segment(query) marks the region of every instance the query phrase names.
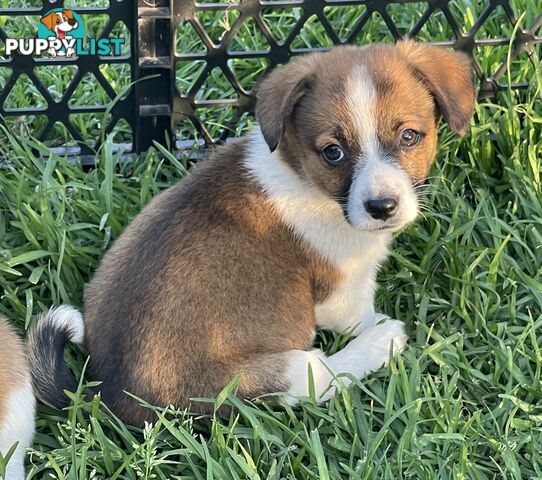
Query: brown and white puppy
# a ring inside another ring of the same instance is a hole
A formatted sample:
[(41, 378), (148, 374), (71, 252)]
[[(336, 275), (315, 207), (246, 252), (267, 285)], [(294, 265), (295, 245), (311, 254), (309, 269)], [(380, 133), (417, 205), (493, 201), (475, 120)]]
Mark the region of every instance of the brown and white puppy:
[(24, 344), (4, 317), (0, 317), (0, 452), (4, 458), (16, 443), (17, 445), (7, 464), (4, 479), (9, 480), (24, 480), (24, 461), (27, 447), (31, 444), (34, 435), (35, 423), (34, 417), (35, 409), (35, 400), (32, 390), (32, 384)]
[[(55, 34), (56, 38), (60, 40), (69, 39), (73, 38), (68, 33), (78, 28), (78, 21), (74, 18), (72, 10), (63, 10), (61, 11), (52, 12), (42, 17), (40, 21), (44, 25)], [(75, 50), (72, 48), (68, 48), (65, 53), (61, 50), (58, 51), (52, 47), (48, 53), (55, 58), (58, 55), (66, 55), (68, 58), (75, 54)]]
[[(103, 382), (100, 388), (104, 401), (125, 420), (141, 424), (150, 414), (122, 391), (129, 391), (155, 404), (187, 407), (191, 397), (214, 397), (235, 375), (240, 375), (239, 396), (252, 397), (271, 392), (287, 392), (292, 400), (309, 394), (308, 370), (311, 366), (317, 399), (328, 399), (337, 385), (336, 374), (347, 373), (361, 379), (387, 362), (391, 347), (400, 352), (406, 341), (403, 324), (375, 312), (373, 304), (376, 271), (387, 255), (393, 233), (416, 218), (418, 203), (414, 185), (425, 178), (435, 155), (438, 119), (442, 117), (456, 133), (462, 134), (469, 124), (475, 99), (469, 61), (465, 55), (407, 41), (392, 45), (347, 46), (298, 58), (271, 74), (258, 89), (257, 118), (260, 125), (239, 142), (219, 148), (186, 178), (154, 199), (127, 228), (104, 257), (85, 294), (85, 337), (92, 377)], [(356, 338), (341, 351), (328, 357), (312, 347), (316, 326), (341, 331), (352, 329)], [(53, 374), (42, 383), (56, 388), (37, 388), (48, 403), (61, 407), (68, 401), (60, 395), (63, 385)], [(47, 362), (59, 352), (45, 346), (34, 354), (37, 363)], [(54, 322), (45, 322), (37, 327), (54, 339)], [(191, 410), (205, 410), (204, 404), (194, 403)]]

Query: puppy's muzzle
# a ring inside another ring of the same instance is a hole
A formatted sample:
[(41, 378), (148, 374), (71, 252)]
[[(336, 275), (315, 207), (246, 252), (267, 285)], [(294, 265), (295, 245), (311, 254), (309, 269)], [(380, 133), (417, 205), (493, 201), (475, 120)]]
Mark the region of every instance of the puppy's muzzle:
[(366, 211), (370, 214), (372, 218), (385, 221), (394, 215), (397, 210), (398, 203), (396, 199), (392, 198), (378, 198), (366, 201), (364, 204)]

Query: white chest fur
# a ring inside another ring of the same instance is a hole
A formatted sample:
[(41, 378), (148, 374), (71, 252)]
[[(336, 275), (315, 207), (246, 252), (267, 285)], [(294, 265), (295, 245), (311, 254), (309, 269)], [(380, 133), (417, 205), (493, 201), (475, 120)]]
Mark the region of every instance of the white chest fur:
[(358, 231), (348, 224), (338, 203), (328, 197), (314, 186), (304, 181), (283, 161), (279, 158), (277, 152), (270, 153), (258, 127), (254, 128), (252, 135), (248, 156), (245, 161), (246, 168), (267, 193), (271, 201), (286, 223), (290, 225), (295, 233), (305, 240), (324, 258), (338, 268), (342, 275), (342, 281), (329, 298), (315, 309), (317, 324), (322, 327), (342, 331), (362, 322), (366, 326), (374, 321), (373, 299), (377, 267), (386, 257), (391, 234), (376, 234)]
[(348, 260), (337, 265), (342, 275), (342, 281), (327, 299), (321, 304), (317, 305), (315, 311), (317, 324), (321, 327), (338, 331), (343, 331), (355, 327), (354, 334), (361, 329), (372, 326), (375, 320), (374, 301), (375, 279), (379, 264), (387, 257), (387, 242), (375, 240), (375, 244), (366, 247), (360, 254), (358, 258)]

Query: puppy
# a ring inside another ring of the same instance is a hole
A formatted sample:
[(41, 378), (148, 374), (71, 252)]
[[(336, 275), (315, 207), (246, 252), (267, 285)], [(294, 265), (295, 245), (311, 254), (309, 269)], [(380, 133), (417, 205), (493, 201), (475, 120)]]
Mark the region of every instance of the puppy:
[(33, 394), (30, 374), (24, 345), (11, 326), (4, 318), (0, 317), (0, 452), (4, 458), (16, 443), (16, 448), (13, 452), (7, 464), (4, 480), (22, 480), (24, 476), (24, 461), (27, 447), (31, 444), (34, 435), (35, 423), (34, 417), (35, 411), (35, 399)]
[[(416, 218), (418, 203), (414, 185), (426, 178), (436, 150), (438, 120), (442, 117), (456, 134), (463, 134), (470, 121), (475, 99), (469, 60), (462, 54), (404, 40), (396, 45), (343, 46), (326, 53), (306, 54), (272, 73), (258, 89), (256, 114), (259, 124), (247, 137), (218, 149), (186, 178), (151, 201), (105, 255), (85, 294), (85, 338), (92, 377), (100, 381), (103, 400), (124, 420), (137, 425), (152, 417), (123, 391), (130, 392), (154, 404), (188, 407), (191, 397), (214, 397), (233, 377), (239, 375), (238, 396), (252, 397), (273, 392), (286, 392), (291, 401), (309, 395), (308, 369), (312, 371), (315, 394), (320, 402), (330, 397), (341, 382), (335, 376), (343, 372), (360, 379), (387, 363), (390, 351), (400, 352), (406, 340), (403, 323), (375, 312), (373, 302), (377, 269), (388, 255), (392, 234)], [(357, 337), (341, 351), (328, 357), (312, 347), (316, 327), (351, 332)], [(62, 385), (63, 376), (50, 369), (50, 378), (37, 382), (40, 395), (57, 408), (66, 405), (67, 397), (49, 395), (42, 383)], [(61, 355), (62, 341), (41, 345), (32, 355), (38, 365)], [(40, 333), (54, 339), (63, 332), (50, 321), (37, 325)], [(210, 405), (193, 402), (191, 411), (207, 411)]]
[[(52, 12), (47, 15), (42, 17), (40, 21), (51, 31), (55, 33), (57, 39), (61, 40), (66, 39), (71, 39), (72, 37), (66, 34), (69, 32), (78, 28), (78, 23), (73, 16), (73, 10), (61, 10), (63, 11)], [(75, 54), (75, 50), (72, 48), (68, 48), (65, 53), (61, 50), (60, 52), (53, 48), (51, 48), (48, 53), (55, 58), (58, 55), (66, 55), (68, 58)]]

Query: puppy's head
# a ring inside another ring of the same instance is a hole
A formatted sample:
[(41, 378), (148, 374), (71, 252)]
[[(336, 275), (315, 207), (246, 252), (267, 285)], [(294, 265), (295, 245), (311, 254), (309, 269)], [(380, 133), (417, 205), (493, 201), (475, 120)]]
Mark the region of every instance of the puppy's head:
[(65, 32), (73, 30), (78, 27), (78, 23), (74, 18), (72, 10), (64, 10), (57, 12), (53, 12), (41, 18), (41, 23), (45, 25), (48, 29), (56, 33), (61, 32)]
[(376, 232), (398, 230), (417, 216), (418, 204), (414, 184), (425, 179), (435, 155), (438, 122), (441, 117), (456, 134), (463, 135), (470, 121), (475, 99), (470, 62), (464, 54), (403, 40), (396, 45), (347, 46), (298, 58), (271, 74), (259, 87), (256, 115), (264, 137), (271, 151), (278, 149), (280, 156), (307, 182), (315, 186), (337, 202), (349, 223), (356, 229)]

